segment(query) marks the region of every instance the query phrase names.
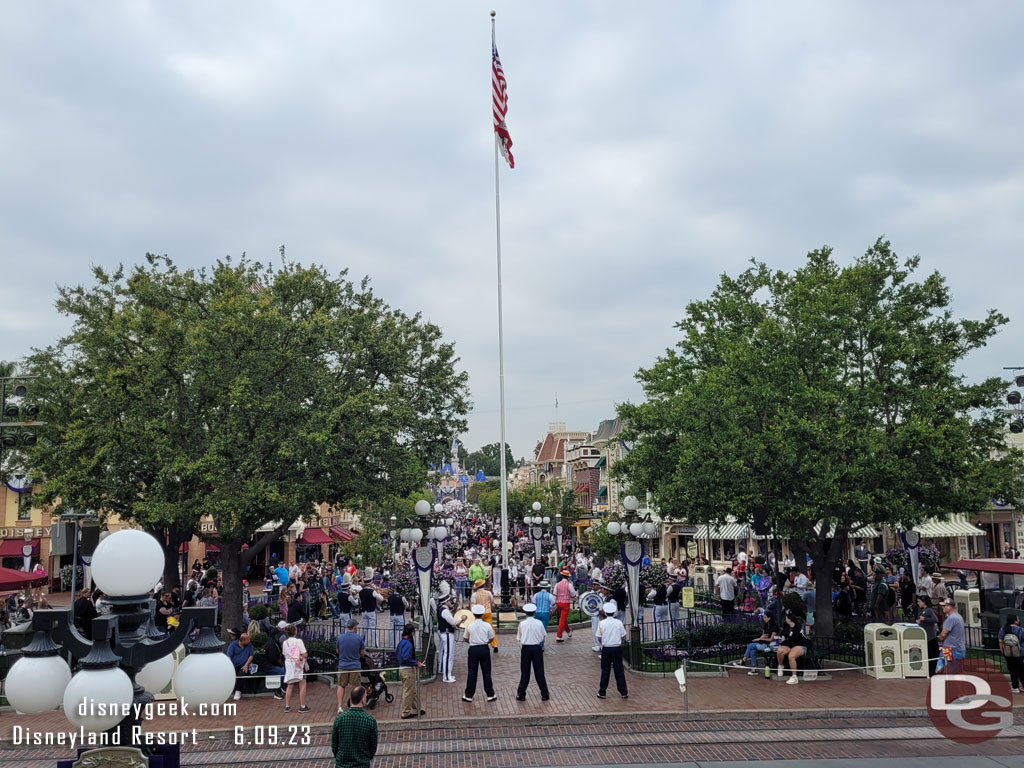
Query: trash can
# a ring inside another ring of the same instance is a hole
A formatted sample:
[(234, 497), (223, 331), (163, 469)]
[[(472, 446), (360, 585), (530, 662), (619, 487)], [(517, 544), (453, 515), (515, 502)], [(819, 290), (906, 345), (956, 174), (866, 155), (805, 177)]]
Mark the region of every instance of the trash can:
[(902, 676), (906, 678), (919, 677), (928, 677), (927, 648), (927, 639), (925, 629), (917, 624), (901, 623), (893, 626), (899, 639)]
[(894, 627), (880, 623), (873, 623), (865, 626), (865, 665), (867, 674), (878, 679), (899, 679), (903, 677), (899, 661), (901, 657), (899, 637)]
[(694, 587), (696, 592), (701, 593), (711, 593), (714, 589), (714, 583), (716, 572), (714, 566), (708, 565), (699, 565), (694, 568)]

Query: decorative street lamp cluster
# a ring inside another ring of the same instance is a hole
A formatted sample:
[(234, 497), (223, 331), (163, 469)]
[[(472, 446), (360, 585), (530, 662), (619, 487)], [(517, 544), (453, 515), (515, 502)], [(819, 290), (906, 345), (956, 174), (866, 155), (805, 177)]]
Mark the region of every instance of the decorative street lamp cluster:
[[(164, 553), (157, 539), (141, 531), (126, 529), (107, 536), (98, 545), (92, 559), (92, 578), (111, 604), (111, 613), (92, 620), (92, 642), (76, 631), (70, 610), (38, 610), (32, 617), (34, 638), (8, 672), (5, 695), (16, 710), (28, 714), (42, 713), (62, 704), (68, 722), (89, 732), (120, 731), (117, 743), (124, 745), (138, 743), (139, 714), (173, 679), (175, 696), (188, 706), (201, 710), (227, 701), (235, 684), (234, 666), (223, 652), (224, 644), (214, 633), (218, 609), (210, 607), (183, 608), (179, 625), (167, 638), (155, 629), (153, 591), (163, 575)], [(198, 637), (187, 646), (189, 653), (175, 670), (173, 652), (185, 641), (194, 627), (199, 627)], [(69, 652), (80, 660), (80, 670), (73, 676), (65, 657)]]
[[(451, 517), (443, 517), (444, 507), (439, 503), (434, 505), (432, 510), (430, 503), (425, 500), (418, 500), (414, 507), (420, 527), (402, 528), (398, 533), (398, 538), (404, 542), (418, 544), (425, 539), (435, 543), (447, 539), (451, 528), (456, 521)], [(397, 519), (392, 515), (391, 520), (393, 527), (397, 525)], [(431, 518), (431, 511), (433, 511), (435, 520)]]

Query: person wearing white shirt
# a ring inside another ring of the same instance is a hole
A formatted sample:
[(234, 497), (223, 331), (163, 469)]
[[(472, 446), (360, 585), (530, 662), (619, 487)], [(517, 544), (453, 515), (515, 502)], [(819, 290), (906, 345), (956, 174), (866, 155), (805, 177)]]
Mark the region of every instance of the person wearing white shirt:
[(604, 605), (603, 610), (607, 617), (598, 624), (598, 639), (601, 645), (601, 674), (599, 687), (598, 698), (605, 699), (610, 676), (610, 672), (614, 669), (616, 685), (622, 699), (628, 699), (628, 693), (622, 659), (622, 642), (626, 635), (626, 631), (622, 622), (614, 615), (617, 611), (617, 606), (613, 601)]
[(467, 627), (464, 634), (464, 640), (469, 643), (468, 658), (468, 670), (467, 681), (463, 701), (471, 702), (475, 693), (478, 673), (482, 671), (484, 689), (487, 697), (487, 701), (495, 701), (497, 698), (494, 692), (491, 675), (491, 663), (488, 651), (488, 645), (494, 637), (494, 631), (490, 623), (482, 620), (484, 613), (484, 606), (476, 603), (471, 609), (474, 615), (474, 619)]
[(741, 548), (737, 556), (737, 560), (740, 562), (747, 563), (748, 559), (748, 556), (744, 549)]
[(532, 603), (527, 603), (522, 607), (526, 617), (519, 625), (517, 632), (517, 638), (521, 647), (521, 674), (517, 690), (516, 700), (521, 701), (526, 701), (526, 691), (530, 683), (531, 667), (541, 693), (542, 702), (550, 699), (544, 669), (543, 646), (546, 635), (546, 629), (542, 623), (534, 617), (536, 606)]
[(723, 616), (734, 613), (734, 603), (736, 595), (736, 590), (737, 582), (732, 573), (732, 567), (727, 567), (724, 573), (719, 576), (715, 584), (715, 591), (720, 600)]

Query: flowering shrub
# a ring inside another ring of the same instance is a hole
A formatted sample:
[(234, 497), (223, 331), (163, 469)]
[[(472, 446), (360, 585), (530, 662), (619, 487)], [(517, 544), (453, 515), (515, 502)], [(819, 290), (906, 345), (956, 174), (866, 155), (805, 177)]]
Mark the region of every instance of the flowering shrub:
[(624, 586), (626, 583), (626, 573), (624, 565), (621, 561), (610, 561), (602, 570), (602, 574), (605, 583), (609, 588), (614, 589)]
[(670, 582), (670, 577), (665, 566), (659, 563), (652, 563), (652, 564), (640, 570), (640, 583), (643, 590), (645, 591), (666, 585)]
[(401, 596), (413, 602), (418, 592), (418, 585), (417, 576), (414, 569), (400, 571), (394, 574), (390, 583), (390, 588), (394, 590)]

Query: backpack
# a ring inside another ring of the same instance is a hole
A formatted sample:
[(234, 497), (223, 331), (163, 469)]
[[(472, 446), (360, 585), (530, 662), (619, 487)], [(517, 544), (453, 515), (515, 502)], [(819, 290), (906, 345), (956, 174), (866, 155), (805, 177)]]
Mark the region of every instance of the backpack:
[(1003, 653), (1004, 657), (1011, 657), (1015, 658), (1021, 656), (1021, 645), (1019, 637), (1014, 632), (1009, 632), (1004, 635), (1003, 640)]

